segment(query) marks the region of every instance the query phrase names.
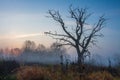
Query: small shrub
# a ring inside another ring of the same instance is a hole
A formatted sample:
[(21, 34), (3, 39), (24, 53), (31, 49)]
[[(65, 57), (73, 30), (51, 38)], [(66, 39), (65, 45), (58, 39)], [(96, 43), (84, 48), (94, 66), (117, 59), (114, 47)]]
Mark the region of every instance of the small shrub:
[(11, 72), (15, 69), (19, 67), (19, 64), (15, 61), (3, 61), (1, 62), (0, 63), (0, 75), (6, 75), (4, 76), (11, 74)]
[(8, 75), (4, 76), (5, 75), (1, 76), (0, 75), (0, 80), (16, 80), (16, 79), (15, 75)]

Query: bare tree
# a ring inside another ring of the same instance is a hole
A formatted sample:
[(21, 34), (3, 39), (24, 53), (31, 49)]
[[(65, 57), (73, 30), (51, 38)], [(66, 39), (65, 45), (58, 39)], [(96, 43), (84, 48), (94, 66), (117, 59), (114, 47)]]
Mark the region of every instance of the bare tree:
[(37, 52), (44, 53), (46, 51), (46, 47), (42, 44), (39, 44), (36, 49)]
[(35, 50), (36, 46), (35, 42), (34, 41), (26, 40), (23, 45), (23, 51), (28, 52), (33, 52)]
[[(50, 31), (51, 32), (46, 32), (44, 33), (49, 35), (54, 39), (55, 39), (59, 40), (61, 44), (60, 43), (61, 47), (63, 45), (69, 45), (75, 48), (77, 52), (78, 56), (78, 64), (82, 65), (84, 61), (84, 58), (89, 55), (90, 55), (89, 47), (93, 45), (96, 45), (97, 39), (98, 37), (102, 37), (104, 35), (100, 33), (101, 30), (104, 26), (104, 24), (106, 20), (104, 17), (105, 16), (101, 16), (98, 20), (94, 25), (92, 25), (88, 23), (87, 24), (87, 19), (91, 16), (91, 12), (90, 14), (86, 11), (89, 11), (85, 8), (74, 8), (70, 6), (69, 9), (70, 18), (68, 19), (72, 20), (75, 24), (76, 25), (68, 26), (67, 26), (65, 22), (59, 12), (60, 11), (50, 10), (49, 11), (49, 15), (50, 15), (49, 17), (56, 21), (60, 24), (62, 29), (65, 32), (63, 33), (56, 33), (58, 32), (53, 33)], [(70, 28), (71, 27), (73, 28)]]
[(115, 66), (120, 67), (120, 53), (114, 53), (113, 56), (113, 60), (115, 64)]
[(66, 48), (62, 46), (58, 46), (62, 44), (55, 42), (51, 44), (50, 49), (55, 52), (60, 52), (65, 53), (66, 49)]

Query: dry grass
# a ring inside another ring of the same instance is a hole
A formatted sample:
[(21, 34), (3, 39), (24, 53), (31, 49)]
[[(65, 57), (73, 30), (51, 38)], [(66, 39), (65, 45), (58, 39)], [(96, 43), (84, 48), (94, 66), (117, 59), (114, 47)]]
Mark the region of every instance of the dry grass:
[(17, 75), (17, 79), (20, 80), (49, 80), (50, 79), (49, 76), (50, 78), (50, 73), (47, 69), (40, 67), (40, 68), (36, 66), (37, 67), (31, 67), (25, 66), (27, 67), (22, 67), (18, 70)]
[(114, 80), (111, 74), (105, 71), (102, 72), (98, 71), (100, 72), (95, 72), (87, 74), (83, 74), (85, 75), (81, 78), (80, 79), (80, 75), (77, 71), (73, 71), (70, 69), (65, 73), (60, 70), (62, 69), (58, 66), (54, 67), (45, 67), (33, 66), (29, 67), (31, 66), (26, 66), (24, 67), (20, 67), (16, 75), (17, 76), (17, 80)]
[(97, 72), (94, 72), (89, 74), (88, 76), (88, 80), (113, 80), (113, 76), (109, 73), (105, 71), (99, 72), (101, 71)]
[(16, 77), (17, 75), (17, 80), (62, 80), (60, 79), (65, 80), (79, 80), (78, 75), (80, 74), (70, 71), (69, 70), (68, 74), (61, 71), (60, 67), (53, 68), (49, 67), (40, 67), (36, 66), (32, 67), (26, 66), (24, 67), (20, 67), (18, 71), (17, 72)]

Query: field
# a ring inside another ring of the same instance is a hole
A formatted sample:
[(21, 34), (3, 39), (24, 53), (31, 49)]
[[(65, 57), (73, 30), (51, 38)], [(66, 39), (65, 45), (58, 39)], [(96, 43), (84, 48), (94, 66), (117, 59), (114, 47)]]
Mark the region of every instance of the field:
[(75, 64), (71, 64), (66, 67), (67, 66), (55, 65), (36, 65), (38, 64), (32, 65), (20, 65), (17, 63), (13, 61), (5, 61), (0, 63), (0, 80), (120, 80), (120, 73), (117, 69), (111, 68), (111, 70), (108, 69), (110, 68), (104, 67), (99, 67), (95, 66), (85, 65), (85, 68), (83, 73), (79, 73), (78, 70), (78, 66)]

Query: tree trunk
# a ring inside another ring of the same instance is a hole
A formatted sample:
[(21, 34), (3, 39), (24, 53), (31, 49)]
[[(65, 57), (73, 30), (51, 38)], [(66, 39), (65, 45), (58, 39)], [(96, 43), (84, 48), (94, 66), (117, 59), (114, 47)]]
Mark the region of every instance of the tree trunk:
[(80, 80), (84, 79), (84, 71), (83, 68), (84, 70), (83, 65), (83, 59), (84, 61), (83, 55), (80, 51), (79, 47), (76, 46), (76, 48), (78, 56), (78, 72), (81, 74), (79, 76)]
[(82, 73), (83, 71), (82, 65), (83, 67), (82, 57), (79, 53), (78, 55), (78, 64), (79, 72)]
[(78, 70), (81, 74), (83, 72), (82, 67), (83, 63), (82, 58), (83, 60), (83, 57), (80, 51), (79, 46), (76, 46), (76, 48), (78, 56)]

